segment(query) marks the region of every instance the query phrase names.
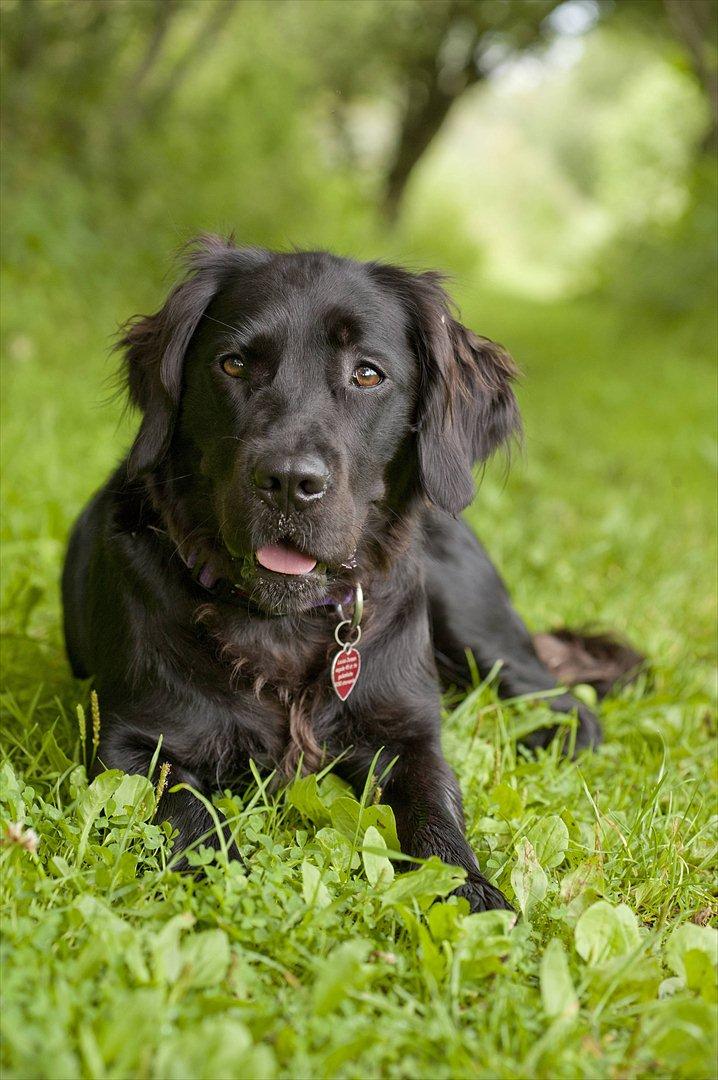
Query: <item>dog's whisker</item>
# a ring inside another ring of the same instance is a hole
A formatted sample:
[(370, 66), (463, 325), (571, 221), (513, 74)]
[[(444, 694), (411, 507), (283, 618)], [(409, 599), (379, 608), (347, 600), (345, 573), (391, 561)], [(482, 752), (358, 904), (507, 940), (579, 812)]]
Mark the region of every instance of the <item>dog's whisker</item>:
[(153, 486), (163, 486), (172, 484), (187, 479), (201, 477), (201, 474), (197, 472), (190, 472), (177, 476), (173, 476), (162, 479), (153, 479)]
[[(213, 316), (211, 316), (206, 312), (204, 312), (202, 317), (208, 320), (226, 328), (237, 334), (240, 334), (244, 331), (240, 328), (227, 323)], [(245, 332), (248, 324), (245, 324), (244, 328)]]

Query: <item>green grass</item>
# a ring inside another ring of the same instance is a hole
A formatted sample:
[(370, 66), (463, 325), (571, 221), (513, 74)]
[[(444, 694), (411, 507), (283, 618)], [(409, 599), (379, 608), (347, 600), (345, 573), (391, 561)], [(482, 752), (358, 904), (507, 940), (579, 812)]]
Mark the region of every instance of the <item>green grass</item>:
[[(3, 598), (4, 698), (3, 825), (20, 822), (40, 838), (36, 853), (8, 833), (2, 850), (5, 1077), (705, 1077), (714, 1075), (716, 931), (708, 928), (716, 869), (713, 644), (714, 615), (713, 332), (709, 326), (656, 324), (646, 312), (624, 322), (590, 302), (544, 308), (501, 297), (463, 298), (467, 322), (510, 345), (526, 373), (521, 393), (528, 440), (506, 480), (500, 464), (490, 468), (470, 517), (507, 577), (522, 613), (534, 628), (560, 623), (609, 625), (626, 634), (650, 657), (651, 673), (601, 707), (607, 740), (599, 753), (566, 763), (552, 749), (533, 758), (517, 754), (511, 733), (546, 721), (545, 702), (500, 703), (490, 685), (480, 686), (446, 716), (445, 748), (465, 792), (469, 836), (485, 868), (524, 912), (512, 930), (501, 912), (470, 917), (461, 902), (442, 900), (456, 878), (432, 863), (395, 880), (381, 847), (392, 822), (367, 793), (363, 808), (330, 775), (269, 796), (263, 776), (247, 791), (225, 793), (216, 811), (231, 818), (245, 866), (198, 849), (206, 874), (197, 880), (171, 871), (167, 827), (154, 817), (154, 783), (105, 774), (88, 787), (84, 765), (94, 752), (87, 688), (72, 682), (62, 652), (57, 584), (67, 529), (83, 501), (115, 461), (131, 430), (115, 402), (104, 406), (107, 331), (148, 297), (88, 282), (69, 295), (60, 268), (30, 289), (11, 280), (5, 305)], [(88, 709), (83, 746), (75, 708)]]

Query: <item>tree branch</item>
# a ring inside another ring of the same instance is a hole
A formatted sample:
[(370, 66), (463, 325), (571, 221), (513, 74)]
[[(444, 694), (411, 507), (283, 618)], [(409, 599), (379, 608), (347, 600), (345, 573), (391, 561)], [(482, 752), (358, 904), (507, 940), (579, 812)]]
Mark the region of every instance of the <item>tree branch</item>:
[(178, 12), (179, 8), (174, 0), (155, 0), (154, 11), (154, 22), (143, 53), (127, 81), (127, 88), (121, 99), (123, 102), (116, 120), (121, 140), (125, 138), (131, 128), (143, 114), (142, 92), (147, 81), (160, 56), (172, 19)]
[(152, 95), (148, 110), (156, 115), (176, 93), (179, 86), (195, 63), (220, 33), (232, 14), (239, 0), (217, 0), (208, 17), (200, 26), (193, 40), (177, 61), (163, 82)]

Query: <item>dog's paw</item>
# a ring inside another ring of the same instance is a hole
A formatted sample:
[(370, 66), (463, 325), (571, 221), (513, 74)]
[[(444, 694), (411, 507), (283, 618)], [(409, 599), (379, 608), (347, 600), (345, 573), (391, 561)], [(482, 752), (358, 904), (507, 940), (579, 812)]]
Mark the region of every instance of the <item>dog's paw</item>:
[(598, 719), (590, 709), (577, 699), (567, 693), (551, 700), (551, 707), (554, 712), (569, 714), (574, 713), (577, 718), (575, 740), (565, 728), (553, 727), (546, 727), (535, 730), (521, 740), (521, 744), (531, 749), (546, 748), (558, 735), (562, 740), (562, 752), (576, 757), (582, 751), (596, 749), (602, 743), (602, 730)]
[(491, 910), (515, 910), (500, 890), (489, 882), (480, 874), (474, 873), (469, 875), (465, 883), (456, 890), (454, 894), (468, 900), (471, 912), (476, 913)]
[(592, 750), (597, 748), (603, 740), (602, 728), (597, 718), (591, 710), (580, 701), (575, 707), (578, 718), (578, 728), (576, 734), (574, 755), (584, 750)]

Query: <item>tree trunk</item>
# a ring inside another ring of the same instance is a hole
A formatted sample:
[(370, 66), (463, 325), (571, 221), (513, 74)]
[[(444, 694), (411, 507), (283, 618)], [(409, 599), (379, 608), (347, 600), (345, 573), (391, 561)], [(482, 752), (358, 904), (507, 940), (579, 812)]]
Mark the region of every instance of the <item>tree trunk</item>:
[[(395, 221), (404, 192), (412, 172), (443, 125), (452, 106), (467, 89), (484, 78), (486, 73), (476, 65), (477, 53), (484, 36), (505, 32), (510, 50), (519, 53), (538, 43), (544, 35), (547, 17), (563, 0), (545, 0), (540, 4), (524, 5), (523, 0), (513, 0), (498, 11), (504, 15), (503, 21), (484, 21), (484, 0), (450, 0), (446, 7), (443, 24), (436, 27), (433, 50), (415, 61), (414, 68), (407, 73), (407, 99), (401, 122), (396, 152), (386, 176), (382, 204), (384, 215), (391, 222)], [(456, 70), (448, 71), (442, 66), (441, 53), (448, 36), (455, 26), (472, 29), (472, 38), (465, 43), (465, 60)]]
[(448, 83), (442, 81), (433, 56), (424, 69), (423, 75), (412, 80), (407, 104), (402, 121), (400, 135), (395, 156), (387, 175), (382, 209), (388, 220), (395, 222), (406, 185), (413, 170), (441, 128), (453, 104), (469, 86), (477, 82), (481, 76), (472, 61)]
[(688, 52), (694, 72), (708, 101), (711, 111), (711, 125), (704, 141), (704, 149), (715, 152), (718, 148), (718, 74), (712, 54), (716, 47), (716, 0), (663, 0), (668, 20), (676, 36)]
[(478, 81), (478, 75), (475, 71), (465, 72), (465, 77), (455, 88), (448, 90), (439, 85), (436, 71), (432, 73), (428, 84), (415, 86), (412, 90), (402, 122), (400, 136), (395, 156), (386, 178), (383, 205), (383, 213), (392, 222), (396, 220), (400, 204), (406, 185), (413, 170), (441, 128), (452, 105), (469, 84)]

